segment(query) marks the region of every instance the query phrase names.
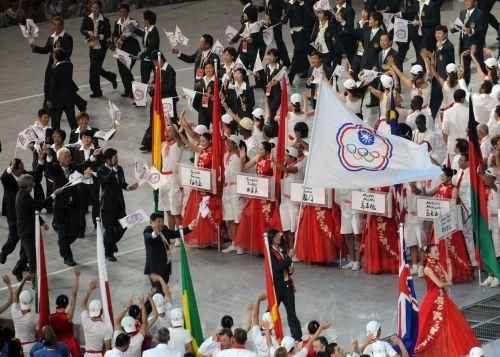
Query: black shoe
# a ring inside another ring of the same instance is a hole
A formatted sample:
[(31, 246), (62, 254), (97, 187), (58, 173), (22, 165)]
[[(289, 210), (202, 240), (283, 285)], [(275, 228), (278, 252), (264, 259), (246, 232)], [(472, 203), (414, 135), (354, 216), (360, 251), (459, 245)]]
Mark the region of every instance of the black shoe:
[(79, 239), (85, 238), (85, 232), (82, 232), (78, 234), (77, 238), (81, 238)]
[(410, 64), (413, 66), (419, 64), (419, 63), (420, 62), (416, 61)]
[(368, 108), (378, 107), (380, 105), (376, 103), (369, 103), (365, 106)]
[(71, 258), (67, 259), (64, 259), (64, 264), (68, 265), (69, 266), (75, 266), (78, 264)]
[(131, 95), (131, 93), (125, 92), (121, 94), (121, 97), (130, 97)]
[(16, 273), (18, 274), (14, 274), (16, 278), (17, 281), (20, 282), (23, 280), (23, 274), (21, 273)]
[(88, 96), (91, 98), (95, 98), (102, 97), (102, 93), (94, 93), (96, 92), (92, 93)]
[(2, 252), (0, 254), (0, 264), (5, 264), (7, 256)]
[(299, 76), (301, 79), (305, 79), (309, 77), (308, 76), (307, 72), (305, 72), (299, 75)]
[(87, 101), (83, 101), (86, 103), (84, 104), (79, 107), (78, 108), (79, 111), (82, 112), (86, 112), (87, 106)]
[(111, 81), (113, 89), (117, 89), (117, 79), (116, 81), (117, 77), (116, 74), (113, 74), (113, 79)]
[(113, 262), (116, 262), (117, 261), (116, 257), (113, 256), (115, 255), (107, 255), (105, 256), (106, 260)]
[(151, 150), (151, 148), (148, 148), (144, 146), (141, 146), (139, 150), (144, 153), (150, 152)]

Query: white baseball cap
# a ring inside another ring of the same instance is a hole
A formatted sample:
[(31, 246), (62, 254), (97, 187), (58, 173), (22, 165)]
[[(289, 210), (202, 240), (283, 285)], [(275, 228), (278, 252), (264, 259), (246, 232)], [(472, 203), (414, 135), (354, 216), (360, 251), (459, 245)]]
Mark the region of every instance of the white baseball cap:
[(245, 117), (240, 120), (239, 125), (243, 128), (247, 130), (252, 130), (253, 128), (253, 123), (252, 119), (248, 118), (249, 117)]
[(343, 85), (345, 89), (350, 90), (348, 89), (352, 89), (356, 87), (356, 82), (352, 79), (347, 79), (344, 83)]
[(121, 321), (121, 325), (123, 329), (126, 333), (131, 333), (135, 331), (136, 330), (135, 321), (131, 316), (125, 316)]
[(377, 341), (371, 344), (372, 356), (375, 357), (385, 357), (389, 356), (387, 354), (385, 342), (381, 341)]
[(89, 304), (88, 308), (90, 317), (99, 317), (101, 314), (102, 303), (98, 300), (92, 300)]
[(209, 132), (208, 128), (204, 125), (197, 125), (194, 129), (193, 131), (199, 135), (201, 135)]
[(179, 327), (184, 325), (184, 321), (183, 314), (182, 310), (179, 308), (175, 308), (170, 311), (170, 315), (172, 327)]
[(225, 139), (229, 140), (235, 143), (237, 147), (239, 147), (241, 140), (242, 139), (238, 136), (233, 134), (229, 136), (224, 137), (226, 138)]
[(411, 67), (410, 72), (411, 74), (416, 75), (419, 73), (424, 72), (423, 67), (421, 65), (417, 64)]
[(223, 114), (221, 117), (223, 123), (228, 124), (229, 124), (233, 121), (232, 117), (228, 114)]
[(474, 347), (470, 350), (469, 355), (469, 357), (480, 357), (484, 356), (484, 353), (482, 348), (480, 347)]
[(252, 115), (255, 117), (259, 118), (264, 117), (265, 113), (263, 109), (261, 108), (256, 108), (252, 111)]
[(291, 156), (295, 158), (299, 157), (298, 156), (298, 152), (296, 148), (292, 146), (290, 146), (286, 148), (286, 153)]
[(262, 320), (267, 322), (269, 326), (270, 329), (272, 329), (274, 325), (272, 317), (270, 312), (264, 312), (262, 316)]
[(490, 167), (486, 169), (485, 172), (486, 175), (491, 176), (496, 178), (497, 177), (496, 173), (496, 169), (494, 167)]
[(497, 60), (494, 58), (489, 58), (484, 61), (485, 65), (489, 68), (497, 67), (498, 65)]
[(20, 294), (19, 299), (21, 310), (29, 310), (31, 309), (33, 300), (33, 296), (30, 290), (23, 290)]
[(285, 336), (282, 340), (280, 346), (285, 348), (287, 352), (290, 352), (295, 346), (295, 339), (289, 336)]
[(153, 301), (155, 305), (158, 312), (159, 313), (164, 313), (165, 311), (165, 307), (166, 303), (164, 298), (164, 296), (158, 293), (153, 296)]
[(380, 78), (380, 80), (384, 88), (390, 88), (393, 84), (393, 80), (390, 76), (386, 75), (382, 75)]
[(378, 332), (381, 326), (379, 322), (374, 320), (371, 321), (367, 323), (366, 328), (367, 336), (370, 335), (376, 335)]
[(449, 63), (446, 67), (446, 72), (448, 73), (452, 73), (457, 71), (457, 68), (455, 64), (453, 63)]
[(296, 93), (292, 94), (290, 98), (290, 102), (293, 104), (298, 104), (296, 103), (300, 104), (302, 100), (302, 96), (300, 94)]

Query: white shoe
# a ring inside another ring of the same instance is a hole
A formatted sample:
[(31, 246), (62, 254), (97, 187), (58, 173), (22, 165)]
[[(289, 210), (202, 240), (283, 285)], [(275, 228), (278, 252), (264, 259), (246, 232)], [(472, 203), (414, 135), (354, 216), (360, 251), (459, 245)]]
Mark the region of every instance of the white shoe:
[(358, 271), (360, 268), (361, 267), (360, 262), (356, 262), (358, 261), (354, 262), (352, 267), (352, 271)]
[(301, 261), (295, 256), (292, 258), (292, 262), (296, 263)]
[(175, 247), (179, 247), (181, 245), (180, 238), (177, 238), (175, 241), (174, 245)]
[(498, 280), (495, 276), (492, 280), (491, 285), (490, 283), (490, 288), (497, 288), (500, 284), (499, 278)]
[(342, 269), (347, 270), (351, 270), (354, 264), (355, 263), (351, 261), (351, 262), (348, 263), (342, 266)]
[(420, 265), (418, 267), (418, 276), (419, 278), (423, 278), (424, 276), (424, 266)]
[(232, 244), (231, 244), (225, 249), (221, 251), (224, 253), (229, 253), (237, 250), (237, 248)]
[(236, 248), (237, 255), (243, 255), (245, 252), (243, 248)]
[(411, 269), (410, 268), (411, 275), (417, 275), (418, 273), (418, 265), (413, 265)]
[(491, 286), (492, 282), (493, 282), (494, 278), (493, 276), (487, 276), (489, 277), (480, 284), (480, 285), (484, 287), (486, 287)]

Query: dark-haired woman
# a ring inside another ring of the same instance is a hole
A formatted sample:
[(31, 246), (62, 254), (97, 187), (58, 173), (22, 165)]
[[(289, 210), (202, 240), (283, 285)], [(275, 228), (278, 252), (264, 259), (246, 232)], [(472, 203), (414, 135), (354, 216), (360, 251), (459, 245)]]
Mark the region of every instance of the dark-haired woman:
[(317, 10), (316, 13), (317, 20), (315, 22), (310, 41), (315, 50), (322, 54), (323, 65), (327, 67), (331, 67), (334, 57), (334, 44), (335, 40), (334, 35), (336, 31), (335, 28), (335, 24), (330, 17), (332, 16), (331, 12), (324, 10)]
[(417, 64), (411, 67), (410, 72), (412, 76), (411, 79), (405, 76), (397, 66), (394, 61), (394, 59), (388, 59), (388, 63), (391, 69), (398, 77), (401, 83), (405, 85), (408, 89), (412, 98), (417, 95), (421, 95), (424, 100), (423, 107), (428, 106), (430, 102), (431, 90), (432, 90), (431, 79), (431, 68), (429, 60), (426, 56), (422, 55), (426, 67), (425, 72), (423, 67), (421, 65)]
[[(436, 80), (439, 85), (441, 86), (443, 99), (441, 105), (441, 113), (452, 106), (454, 102), (454, 94), (456, 90), (460, 88), (458, 81), (457, 69), (455, 63), (449, 63), (446, 67), (447, 79), (444, 81), (436, 70), (434, 61), (434, 57), (431, 57), (431, 66), (432, 74)], [(443, 114), (436, 117), (436, 126), (442, 129)]]
[(362, 110), (363, 99), (366, 89), (364, 88), (360, 88), (353, 79), (348, 79), (344, 81), (343, 85), (345, 92), (342, 94), (338, 93), (337, 96), (345, 103), (346, 107), (354, 113), (361, 119), (363, 119)]
[(224, 96), (227, 96), (228, 85), (233, 82), (233, 72), (235, 68), (235, 62), (237, 58), (237, 50), (233, 47), (226, 47), (223, 52), (223, 62), (218, 68), (218, 77), (221, 81), (222, 85), (222, 89)]
[(215, 75), (215, 70), (214, 63), (210, 61), (207, 61), (204, 67), (204, 71), (205, 75), (200, 79), (202, 80), (196, 82), (195, 89), (197, 92), (193, 101), (193, 108), (198, 111), (198, 125), (204, 125), (209, 129), (212, 122), (213, 104), (214, 85)]
[(291, 107), (288, 113), (287, 122), (287, 134), (288, 138), (287, 145), (291, 145), (292, 142), (296, 139), (294, 130), (297, 123), (306, 121), (306, 113), (302, 109), (301, 104), (302, 106), (302, 97), (299, 93), (295, 93), (291, 95), (290, 100)]
[(240, 118), (247, 117), (251, 117), (253, 109), (255, 105), (255, 101), (253, 89), (250, 85), (248, 81), (247, 75), (245, 69), (238, 68), (233, 71), (234, 83), (228, 85), (228, 92), (226, 100), (232, 112), (237, 114)]
[(281, 88), (280, 81), (276, 80), (278, 73), (281, 71), (282, 67), (278, 61), (278, 49), (272, 48), (267, 51), (266, 56), (267, 62), (263, 71), (259, 72), (259, 76), (261, 75), (265, 78), (262, 78), (264, 87), (265, 97), (265, 102), (267, 103), (269, 114), (269, 123), (275, 127), (276, 127), (277, 123), (274, 119), (281, 103)]
[(72, 357), (76, 357), (80, 356), (80, 347), (73, 333), (73, 326), (72, 319), (74, 314), (80, 276), (80, 268), (74, 268), (74, 284), (70, 300), (66, 295), (59, 295), (56, 300), (56, 312), (51, 314), (49, 317), (49, 322), (55, 333), (58, 341), (67, 345), (70, 351)]
[(241, 27), (239, 31), (230, 42), (230, 45), (234, 44), (241, 40), (238, 50), (238, 54), (246, 69), (251, 70), (253, 69), (258, 52), (261, 60), (262, 60), (266, 46), (263, 40), (263, 36), (262, 23), (258, 19), (258, 12), (257, 7), (252, 6), (247, 8), (243, 15), (245, 22)]
[[(262, 253), (264, 248), (263, 234), (272, 226), (281, 228), (279, 211), (274, 202), (256, 198), (248, 198), (245, 204), (240, 220), (240, 224), (233, 244), (238, 248), (246, 249), (252, 252)], [(259, 146), (257, 155), (244, 164), (242, 159), (242, 164), (241, 171), (245, 171), (256, 165), (256, 175), (272, 177), (274, 175), (271, 157), (274, 144), (264, 141)], [(246, 152), (244, 149), (240, 151), (240, 158), (246, 158)]]
[(440, 262), (440, 253), (438, 247), (434, 245), (428, 245), (426, 249), (427, 261), (424, 271), (425, 279), (427, 286), (427, 293), (424, 298), (419, 310), (419, 329), (418, 338), (414, 352), (416, 356), (422, 357), (447, 356), (456, 356), (456, 357), (468, 355), (471, 348), (480, 345), (464, 316), (446, 293), (445, 288), (452, 286), (452, 263), (449, 257), (446, 261), (446, 270)]
[[(446, 265), (447, 258), (449, 258), (453, 269), (453, 283), (458, 283), (470, 281), (474, 280), (474, 272), (467, 249), (463, 232), (460, 230), (447, 237), (442, 238), (438, 244), (439, 249), (442, 253), (440, 257), (440, 262), (443, 266)], [(452, 183), (452, 177), (457, 172), (446, 166), (442, 168), (443, 172), (441, 176), (441, 182), (435, 190), (429, 194), (441, 199), (456, 200), (456, 198), (453, 193), (454, 187)], [(435, 244), (434, 231), (432, 229), (430, 236), (430, 243)]]

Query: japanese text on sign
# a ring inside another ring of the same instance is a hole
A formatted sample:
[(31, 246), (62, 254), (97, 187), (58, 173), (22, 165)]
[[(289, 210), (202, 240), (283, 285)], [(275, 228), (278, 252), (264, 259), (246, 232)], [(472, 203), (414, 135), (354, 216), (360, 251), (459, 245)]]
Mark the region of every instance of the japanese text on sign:
[(386, 198), (386, 194), (382, 193), (367, 192), (359, 191), (352, 191), (352, 209), (369, 213), (383, 215), (387, 215)]

